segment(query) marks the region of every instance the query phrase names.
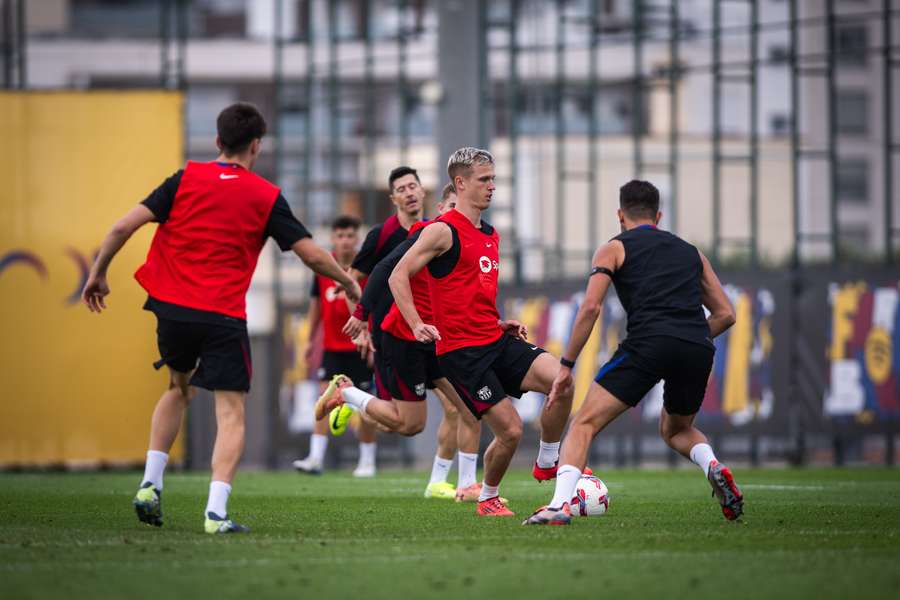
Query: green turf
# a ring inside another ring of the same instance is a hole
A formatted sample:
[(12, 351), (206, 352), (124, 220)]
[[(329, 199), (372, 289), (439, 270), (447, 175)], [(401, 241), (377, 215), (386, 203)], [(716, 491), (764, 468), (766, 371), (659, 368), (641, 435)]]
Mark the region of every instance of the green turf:
[(0, 598), (193, 598), (338, 597), (404, 600), (426, 597), (560, 598), (601, 597), (892, 597), (900, 587), (900, 473), (895, 470), (737, 470), (746, 495), (746, 515), (742, 523), (726, 523), (697, 469), (671, 471), (605, 471), (598, 474), (608, 483), (612, 498), (610, 513), (600, 518), (577, 519), (571, 528), (524, 528), (518, 523), (552, 494), (551, 485), (539, 485), (522, 472), (511, 473), (501, 490), (517, 513), (517, 519), (478, 519), (472, 506), (422, 498), (424, 473), (385, 470), (375, 481), (359, 481), (342, 472), (315, 478), (289, 473), (241, 473), (229, 507), (232, 517), (253, 527), (253, 533), (239, 538), (201, 534), (207, 475), (168, 475), (164, 496), (165, 527), (157, 529), (137, 523), (130, 504), (138, 474), (0, 474)]

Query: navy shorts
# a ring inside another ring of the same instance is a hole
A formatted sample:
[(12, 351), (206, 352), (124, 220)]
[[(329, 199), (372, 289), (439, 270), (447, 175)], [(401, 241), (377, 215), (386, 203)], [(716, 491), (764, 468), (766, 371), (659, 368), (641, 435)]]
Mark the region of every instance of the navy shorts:
[(665, 380), (664, 397), (664, 406), (667, 413), (687, 416), (695, 414), (701, 406), (712, 367), (715, 350), (710, 346), (666, 336), (656, 336), (634, 340), (625, 339), (613, 356), (598, 372), (595, 381), (619, 400), (633, 407), (661, 380)]

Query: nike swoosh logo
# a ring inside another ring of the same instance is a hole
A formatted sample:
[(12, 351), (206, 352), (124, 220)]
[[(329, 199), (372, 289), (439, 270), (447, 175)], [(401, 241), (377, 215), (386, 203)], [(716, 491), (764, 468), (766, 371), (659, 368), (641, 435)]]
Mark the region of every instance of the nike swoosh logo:
[(237, 175), (227, 175), (223, 173), (219, 174), (219, 178), (223, 180), (230, 179), (235, 179), (240, 177)]

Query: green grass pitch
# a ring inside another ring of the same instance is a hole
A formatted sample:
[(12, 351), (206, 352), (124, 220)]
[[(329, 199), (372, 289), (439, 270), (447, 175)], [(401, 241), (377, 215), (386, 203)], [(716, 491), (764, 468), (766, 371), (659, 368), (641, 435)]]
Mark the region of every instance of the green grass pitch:
[(426, 473), (383, 470), (374, 481), (355, 480), (346, 473), (331, 473), (317, 478), (288, 473), (239, 473), (229, 508), (235, 519), (254, 528), (248, 536), (207, 536), (201, 530), (208, 476), (200, 474), (169, 474), (163, 496), (165, 525), (161, 530), (137, 523), (130, 503), (138, 482), (138, 473), (58, 474), (0, 474), (0, 598), (239, 598), (255, 600), (269, 597), (409, 600), (430, 597), (479, 598), (706, 598), (895, 597), (900, 587), (900, 471), (884, 469), (735, 470), (746, 497), (744, 522), (726, 523), (698, 469), (667, 471), (599, 470), (611, 493), (611, 509), (605, 517), (578, 519), (569, 528), (523, 527), (519, 523), (552, 494), (552, 485), (535, 483), (524, 471), (511, 472), (501, 490), (517, 514), (515, 519), (478, 519), (473, 505), (422, 499)]

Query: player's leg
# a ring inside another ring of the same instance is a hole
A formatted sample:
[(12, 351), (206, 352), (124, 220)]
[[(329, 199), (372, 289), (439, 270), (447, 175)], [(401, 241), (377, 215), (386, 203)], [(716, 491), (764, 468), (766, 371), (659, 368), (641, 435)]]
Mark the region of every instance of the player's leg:
[(243, 526), (237, 525), (228, 519), (227, 502), (232, 489), (232, 482), (244, 449), (245, 439), (245, 407), (246, 393), (241, 391), (223, 390), (216, 390), (214, 394), (217, 431), (212, 457), (212, 473), (208, 501), (205, 511), (206, 519), (205, 528), (208, 533), (222, 533), (247, 531)]
[(522, 437), (523, 427), (521, 419), (510, 398), (505, 398), (488, 409), (483, 415), (483, 420), (487, 423), (494, 435), (494, 439), (486, 450), (484, 460), (484, 474), (481, 492), (478, 503), (478, 514), (484, 516), (513, 516), (513, 513), (504, 506), (499, 497), (499, 487)]
[[(303, 473), (312, 474), (321, 474), (324, 464), (324, 459), (328, 444), (328, 416), (315, 421), (313, 430), (310, 437), (310, 450), (308, 456), (303, 459), (293, 461), (293, 465), (296, 470)], [(327, 381), (320, 381), (319, 390), (320, 395), (325, 392), (327, 385)]]
[(180, 323), (158, 318), (157, 343), (161, 359), (153, 365), (158, 369), (167, 364), (169, 372), (169, 387), (161, 396), (152, 415), (150, 437), (144, 474), (139, 488), (132, 502), (139, 521), (156, 526), (162, 526), (161, 494), (163, 487), (163, 477), (169, 453), (183, 422), (185, 411), (194, 394), (190, 381), (198, 360), (201, 344), (201, 340), (196, 327), (192, 324)]
[(354, 477), (374, 477), (376, 473), (377, 435), (377, 427), (373, 424), (361, 418), (356, 433), (359, 444), (359, 455), (357, 467), (353, 471)]
[(425, 498), (435, 498), (453, 500), (456, 496), (456, 488), (447, 481), (457, 449), (457, 432), (460, 419), (459, 410), (450, 398), (439, 388), (435, 387), (433, 391), (441, 404), (442, 410), (442, 418), (437, 431), (437, 450), (434, 458), (431, 475), (424, 494)]
[(456, 391), (447, 379), (443, 377), (434, 381), (435, 386), (448, 401), (456, 408), (457, 416), (456, 444), (459, 458), (458, 475), (455, 497), (458, 502), (468, 501), (473, 502), (477, 501), (481, 491), (481, 485), (477, 479), (477, 464), (481, 433), (481, 423), (464, 404)]
[(620, 346), (609, 362), (602, 367), (590, 387), (584, 403), (574, 417), (562, 447), (554, 494), (548, 506), (537, 510), (524, 524), (537, 525), (560, 525), (569, 523), (568, 506), (585, 466), (589, 448), (594, 437), (628, 408), (636, 406), (645, 395), (660, 379), (659, 373), (647, 367), (647, 362), (640, 357), (640, 347), (627, 349)]
[[(521, 392), (512, 388), (517, 388), (522, 391), (534, 391), (548, 395), (559, 368), (558, 359), (538, 348), (519, 339), (510, 339), (505, 346), (499, 359), (501, 366), (499, 372), (508, 393), (518, 396)], [(571, 411), (573, 390), (569, 390), (550, 407), (545, 406), (541, 414), (541, 432), (539, 450), (533, 469), (533, 476), (539, 481), (545, 481), (555, 477), (559, 456), (560, 441)]]
[(596, 382), (592, 382), (584, 402), (572, 420), (560, 453), (560, 466), (557, 473), (554, 495), (546, 509), (539, 509), (523, 524), (567, 524), (569, 520), (565, 505), (574, 497), (575, 489), (585, 467), (589, 448), (595, 436), (630, 407)]
[(701, 406), (713, 362), (714, 350), (700, 345), (676, 340), (667, 340), (667, 356), (671, 357), (670, 373), (666, 380), (664, 394), (664, 404), (660, 419), (660, 435), (671, 448), (696, 464), (704, 473), (722, 507), (723, 515), (730, 520), (736, 519), (743, 513), (743, 496), (734, 479), (730, 469), (718, 461), (705, 435), (693, 423)]

